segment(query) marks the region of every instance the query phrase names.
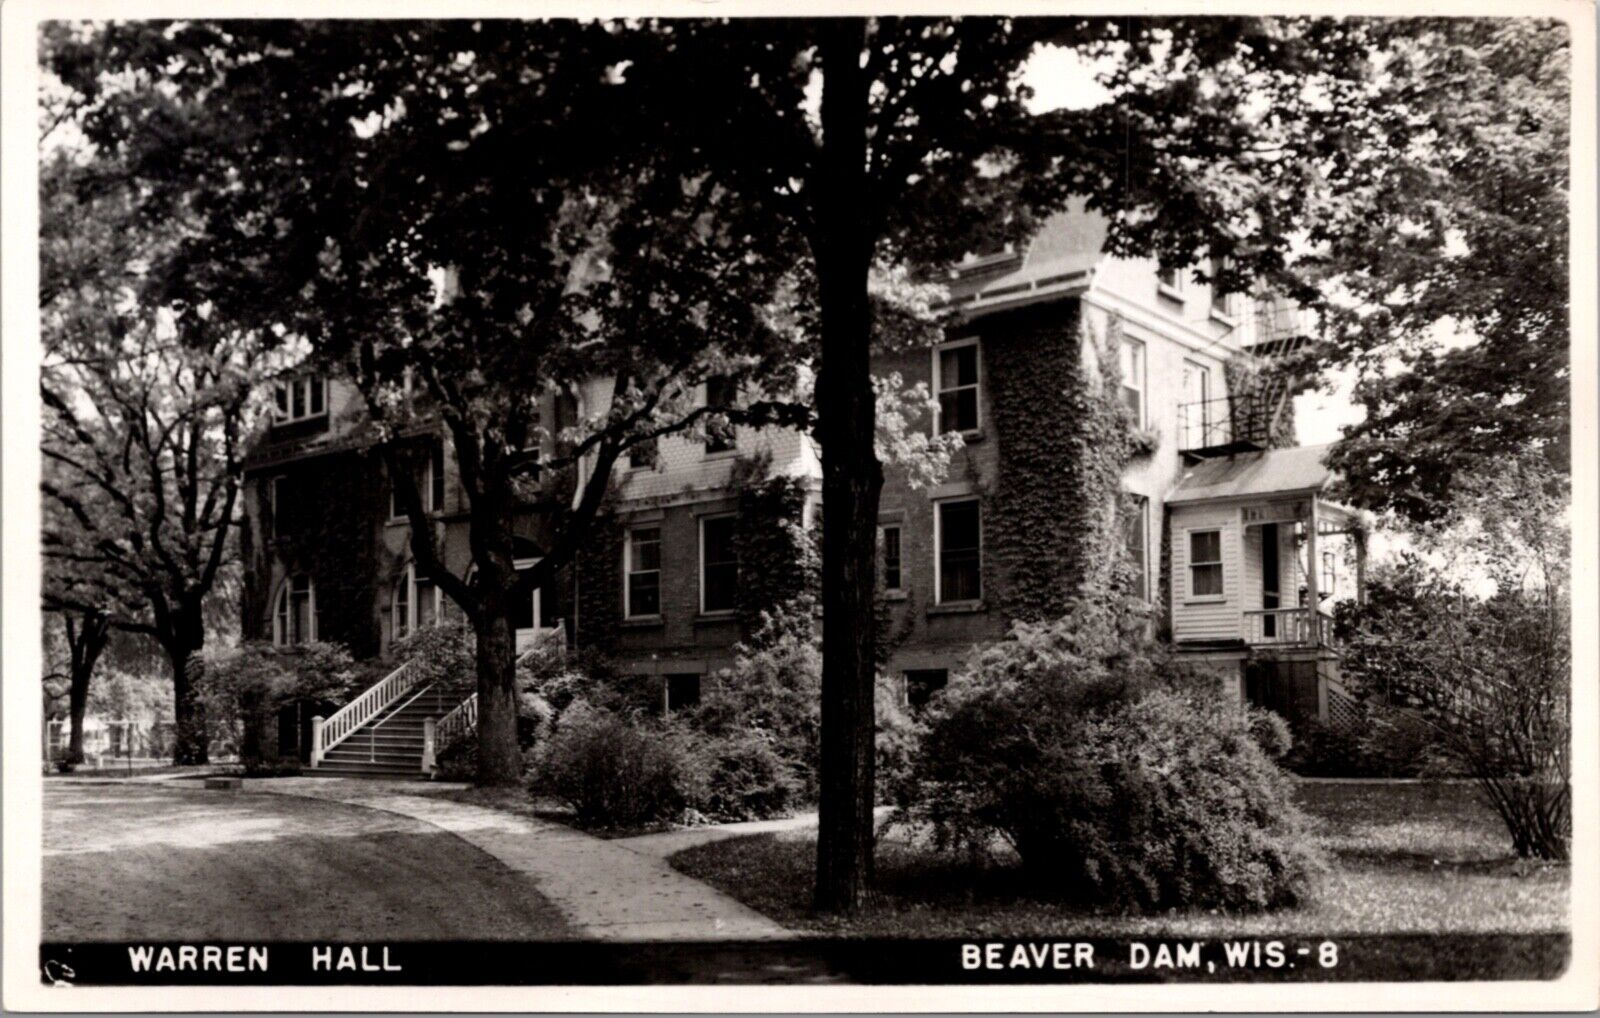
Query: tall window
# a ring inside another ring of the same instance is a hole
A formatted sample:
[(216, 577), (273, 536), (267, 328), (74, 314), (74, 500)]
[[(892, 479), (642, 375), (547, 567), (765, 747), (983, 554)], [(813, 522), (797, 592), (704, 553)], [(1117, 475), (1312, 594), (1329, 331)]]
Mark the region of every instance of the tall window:
[(1142, 427), (1144, 423), (1144, 401), (1146, 353), (1144, 343), (1124, 337), (1120, 343), (1119, 358), (1121, 378), (1121, 396), (1124, 403), (1133, 414), (1136, 424)]
[[(430, 513), (442, 510), (445, 500), (445, 476), (442, 447), (435, 445), (415, 477), (418, 492), (423, 502), (424, 511)], [(399, 493), (398, 485), (391, 484), (390, 519), (395, 520), (403, 519), (406, 514)]]
[(295, 522), (293, 491), (290, 479), (285, 476), (271, 478), (269, 489), (269, 508), (270, 536), (275, 537), (292, 536), (295, 532)]
[(659, 438), (653, 438), (630, 447), (625, 454), (628, 469), (643, 469), (657, 467), (659, 460)]
[[(721, 376), (715, 376), (706, 381), (706, 405), (715, 408), (724, 408), (733, 406), (738, 398), (737, 386), (731, 379)], [(731, 451), (736, 447), (736, 437), (734, 427), (725, 421), (708, 424), (706, 450), (707, 454)]]
[(301, 574), (289, 577), (280, 585), (274, 611), (273, 641), (277, 646), (295, 646), (316, 640), (316, 608), (313, 582), (309, 576)]
[(402, 639), (421, 629), (437, 624), (441, 614), (441, 592), (428, 576), (418, 574), (415, 563), (411, 563), (395, 583), (392, 618), (395, 639)]
[(880, 573), (884, 590), (891, 593), (897, 593), (903, 591), (902, 548), (902, 530), (899, 524), (880, 527)]
[(299, 378), (277, 382), (274, 387), (274, 417), (277, 423), (286, 423), (320, 416), (326, 414), (326, 380), (313, 375)]
[(1191, 597), (1219, 597), (1224, 594), (1221, 543), (1221, 532), (1217, 530), (1191, 531), (1189, 535), (1189, 561), (1190, 583), (1189, 593)]
[(979, 424), (979, 353), (976, 339), (937, 349), (934, 362), (934, 380), (939, 406), (939, 429), (940, 433), (952, 431), (965, 432), (978, 430)]
[(1161, 288), (1169, 291), (1168, 296), (1177, 295), (1180, 291), (1181, 281), (1180, 270), (1176, 268), (1163, 268), (1158, 270), (1158, 282)]
[(1124, 536), (1125, 548), (1130, 562), (1135, 571), (1135, 595), (1147, 599), (1149, 590), (1147, 557), (1149, 502), (1144, 496), (1131, 496), (1131, 503), (1124, 518)]
[(734, 611), (737, 586), (737, 560), (734, 537), (735, 517), (731, 516), (703, 517), (700, 522), (701, 580), (701, 611), (706, 613)]
[(936, 529), (939, 603), (981, 600), (981, 530), (979, 501), (972, 500), (937, 503)]
[(631, 529), (627, 534), (625, 552), (625, 615), (630, 618), (656, 616), (660, 615), (660, 529), (656, 527)]
[(1232, 312), (1232, 295), (1224, 292), (1218, 279), (1218, 275), (1229, 267), (1229, 262), (1225, 259), (1211, 259), (1212, 276), (1211, 289), (1211, 309), (1216, 314), (1224, 316), (1230, 316)]

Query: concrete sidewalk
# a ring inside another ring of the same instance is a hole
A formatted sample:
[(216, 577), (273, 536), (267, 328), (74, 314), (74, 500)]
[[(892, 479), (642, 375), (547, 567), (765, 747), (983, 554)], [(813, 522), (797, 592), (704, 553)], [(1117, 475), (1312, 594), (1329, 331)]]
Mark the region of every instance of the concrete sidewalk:
[(632, 850), (619, 841), (606, 841), (562, 825), (428, 795), (416, 783), (328, 778), (277, 778), (244, 781), (245, 792), (303, 796), (387, 811), (429, 823), (464, 840), (534, 881), (539, 892), (557, 907), (571, 924), (595, 939), (626, 941), (772, 940), (793, 937), (794, 933), (707, 885), (673, 870), (661, 856)]
[[(665, 859), (681, 850), (734, 837), (767, 833), (781, 833), (816, 829), (819, 815), (813, 811), (781, 819), (751, 821), (682, 829), (615, 840), (611, 843), (625, 846), (631, 850), (655, 858)], [(894, 808), (885, 806), (876, 808), (874, 812), (877, 823), (881, 825)]]

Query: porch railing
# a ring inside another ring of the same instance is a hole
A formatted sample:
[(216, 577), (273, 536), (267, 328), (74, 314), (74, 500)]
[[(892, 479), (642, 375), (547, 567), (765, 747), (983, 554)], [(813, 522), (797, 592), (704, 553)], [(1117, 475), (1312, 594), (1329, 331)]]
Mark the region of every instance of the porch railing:
[(402, 664), (359, 696), (327, 718), (312, 717), (311, 767), (317, 768), (327, 752), (352, 735), (362, 726), (411, 690), (421, 677), (413, 659)]
[(1304, 607), (1274, 609), (1248, 610), (1244, 612), (1246, 642), (1251, 645), (1282, 646), (1323, 646), (1330, 643), (1332, 618)]

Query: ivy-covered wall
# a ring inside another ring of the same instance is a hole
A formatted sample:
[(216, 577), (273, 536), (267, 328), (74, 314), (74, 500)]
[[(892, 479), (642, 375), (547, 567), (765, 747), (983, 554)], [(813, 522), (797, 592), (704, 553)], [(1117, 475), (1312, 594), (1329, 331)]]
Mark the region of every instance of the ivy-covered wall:
[[(272, 638), (272, 602), (282, 577), (303, 573), (313, 578), (319, 640), (343, 644), (358, 658), (370, 657), (379, 651), (380, 639), (374, 608), (376, 588), (376, 538), (373, 524), (387, 515), (387, 495), (381, 468), (374, 456), (352, 451), (291, 462), (273, 471), (252, 476), (250, 488), (260, 529), (241, 546), (248, 566), (244, 598), (243, 635), (248, 639)], [(271, 492), (273, 478), (284, 477), (276, 519)]]
[(807, 530), (804, 525), (804, 511), (808, 496), (806, 484), (798, 477), (779, 477), (743, 480), (738, 493), (738, 520), (735, 531), (740, 577), (736, 599), (741, 636), (748, 639), (758, 628), (762, 614), (781, 607), (802, 613), (816, 610), (819, 604), (821, 572), (819, 530)]
[(1109, 582), (1118, 563), (1121, 475), (1132, 448), (1130, 420), (1116, 399), (1118, 331), (1114, 319), (1103, 340), (1094, 337), (1075, 302), (1066, 313), (1055, 308), (1050, 315), (1018, 314), (984, 329), (983, 338), (989, 412), (997, 441), (998, 471), (984, 498), (985, 586), (1008, 620), (1038, 620), (1058, 617), (1085, 587)]
[(577, 574), (577, 594), (578, 620), (575, 637), (577, 645), (610, 654), (616, 649), (622, 615), (621, 572), (623, 537), (622, 527), (616, 515), (607, 511), (596, 518), (582, 549), (576, 554), (574, 568)]

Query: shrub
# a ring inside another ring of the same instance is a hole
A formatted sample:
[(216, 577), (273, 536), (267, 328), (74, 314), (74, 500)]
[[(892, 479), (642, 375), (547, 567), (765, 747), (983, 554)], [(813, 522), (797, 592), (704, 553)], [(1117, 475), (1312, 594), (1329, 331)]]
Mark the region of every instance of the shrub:
[(1346, 643), (1345, 676), (1369, 693), (1377, 714), (1416, 740), (1422, 727), (1433, 734), (1428, 754), (1471, 776), (1484, 800), (1500, 815), (1517, 856), (1564, 861), (1571, 853), (1571, 635), (1570, 480), (1537, 455), (1497, 460), (1492, 471), (1459, 474), (1436, 522), (1409, 533), (1419, 551), (1375, 572), (1366, 603), (1339, 620)]
[[(714, 739), (740, 737), (747, 732), (761, 738), (787, 766), (798, 784), (796, 801), (816, 801), (820, 762), (821, 658), (819, 641), (808, 613), (803, 609), (765, 613), (754, 637), (736, 647), (735, 664), (716, 675), (704, 693), (702, 703), (685, 717), (690, 727)], [(921, 730), (903, 707), (899, 685), (886, 677), (879, 677), (876, 689), (876, 783), (880, 800), (889, 801), (908, 778), (911, 757)]]
[(767, 739), (752, 731), (745, 731), (721, 737), (697, 738), (691, 732), (684, 736), (686, 745), (690, 745), (697, 769), (705, 776), (702, 790), (688, 805), (709, 819), (719, 822), (732, 822), (788, 815), (801, 800), (803, 784), (790, 763), (779, 754)]
[(391, 665), (407, 661), (412, 663), (413, 673), (419, 682), (437, 683), (467, 693), (476, 688), (475, 636), (469, 626), (457, 622), (447, 621), (438, 625), (418, 627), (414, 632), (393, 645), (390, 652)]
[(1247, 709), (1246, 717), (1250, 734), (1265, 755), (1274, 760), (1282, 760), (1293, 748), (1294, 742), (1288, 725), (1284, 718), (1272, 711), (1253, 707)]
[(898, 820), (930, 825), (937, 845), (986, 852), (1000, 839), (1015, 849), (1034, 894), (1121, 909), (1156, 910), (1177, 907), (1270, 908), (1302, 900), (1318, 861), (1286, 779), (1257, 741), (1275, 741), (1278, 727), (1223, 703), (1214, 684), (1191, 672), (1167, 667), (1166, 655), (1113, 604), (1083, 604), (1055, 623), (1017, 625), (1010, 639), (981, 651), (934, 702)]
[(474, 781), (477, 776), (477, 734), (473, 732), (452, 740), (436, 750), (434, 779), (443, 781), (466, 782)]
[(208, 651), (200, 661), (195, 680), (196, 691), (206, 708), (207, 719), (221, 742), (237, 744), (240, 761), (247, 776), (268, 776), (284, 772), (287, 763), (298, 769), (298, 761), (279, 761), (276, 740), (268, 732), (278, 709), (298, 701), (317, 704), (341, 704), (366, 684), (366, 676), (344, 647), (330, 643), (313, 643), (285, 649), (254, 640), (232, 648)]
[(801, 797), (815, 798), (820, 746), (821, 653), (810, 623), (800, 624), (791, 615), (780, 613), (767, 615), (752, 640), (736, 646), (734, 665), (716, 674), (703, 692), (701, 703), (684, 718), (693, 728), (717, 739), (747, 732), (761, 736), (790, 767), (801, 784)]
[(530, 789), (536, 794), (548, 794), (571, 806), (580, 825), (591, 827), (631, 827), (677, 819), (686, 808), (703, 796), (701, 782), (681, 734), (671, 726), (651, 724), (575, 701), (562, 715), (554, 733), (534, 750), (535, 763)]
[(878, 802), (896, 803), (903, 800), (911, 783), (916, 751), (924, 730), (905, 705), (899, 684), (886, 676), (879, 676), (876, 688), (875, 784)]

